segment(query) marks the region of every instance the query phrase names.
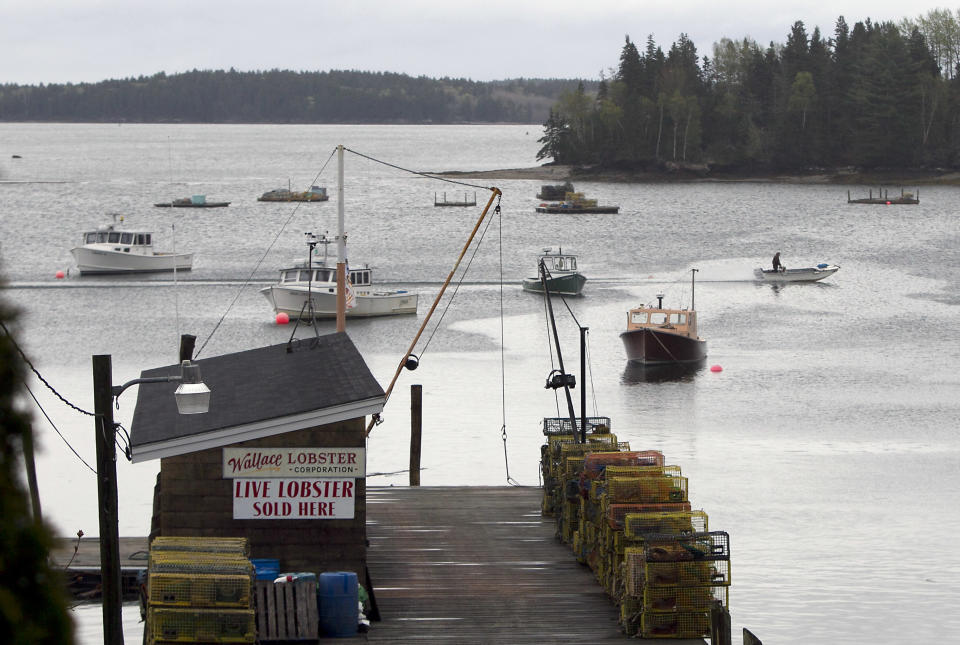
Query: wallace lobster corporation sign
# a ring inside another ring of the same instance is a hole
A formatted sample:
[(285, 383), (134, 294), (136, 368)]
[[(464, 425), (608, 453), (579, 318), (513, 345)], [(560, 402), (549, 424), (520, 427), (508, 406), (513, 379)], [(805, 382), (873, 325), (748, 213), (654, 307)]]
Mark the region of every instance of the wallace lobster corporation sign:
[(365, 476), (365, 448), (223, 448), (223, 478), (274, 478), (278, 477), (327, 478), (353, 478)]

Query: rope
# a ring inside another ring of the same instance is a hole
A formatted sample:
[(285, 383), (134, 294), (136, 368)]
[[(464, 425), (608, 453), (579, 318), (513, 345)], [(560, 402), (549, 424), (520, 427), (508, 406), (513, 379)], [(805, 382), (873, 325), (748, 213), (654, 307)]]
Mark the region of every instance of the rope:
[(97, 415), (76, 406), (59, 394), (47, 380), (43, 377), (26, 356), (4, 323), (0, 320), (0, 326), (6, 334), (11, 342), (25, 362), (38, 379), (55, 395), (64, 403), (69, 407), (85, 415), (96, 417)]
[(27, 391), (43, 415), (50, 424), (61, 439), (69, 449), (80, 461), (82, 463), (96, 475), (97, 471), (86, 461), (83, 458), (64, 436), (53, 421), (46, 412), (28, 385), (24, 384)]
[(501, 436), (503, 444), (506, 480), (509, 485), (520, 486), (510, 475), (507, 442), (506, 417), (505, 358), (505, 336), (504, 313), (504, 289), (503, 266), (502, 221), (502, 215), (498, 205), (496, 211), (498, 218), (499, 261), (500, 275), (499, 295), (500, 301), (501, 363), (501, 403), (502, 417)]
[[(210, 340), (220, 327), (226, 317), (237, 301), (244, 290), (248, 285), (268, 254), (298, 211), (302, 202), (297, 202), (290, 216), (284, 223), (273, 240), (264, 252), (245, 281), (238, 290), (236, 295), (210, 333), (195, 354), (194, 358), (198, 358)], [(335, 148), (311, 183), (315, 185), (336, 152)]]
[(482, 189), (483, 190), (494, 190), (493, 188), (472, 183), (454, 180), (422, 172), (409, 169), (387, 162), (366, 155), (348, 148), (344, 148), (345, 151), (350, 152), (358, 156), (366, 159), (404, 172), (444, 182)]
[[(420, 353), (420, 358), (422, 359), (433, 337), (439, 329), (446, 314), (453, 302), (467, 274), (488, 230), (493, 218), (489, 218), (480, 235), (472, 253), (459, 278), (454, 289), (442, 311), (440, 317), (426, 341)], [(494, 209), (495, 214), (500, 215), (501, 211), (500, 204), (500, 197), (498, 197), (497, 204)]]

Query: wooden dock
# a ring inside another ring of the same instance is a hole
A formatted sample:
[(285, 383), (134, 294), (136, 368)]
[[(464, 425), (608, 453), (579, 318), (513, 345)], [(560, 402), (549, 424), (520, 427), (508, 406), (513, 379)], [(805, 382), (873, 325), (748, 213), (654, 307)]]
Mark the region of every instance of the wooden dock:
[[(556, 539), (554, 519), (540, 516), (542, 489), (531, 487), (395, 487), (368, 489), (368, 564), (381, 619), (366, 635), (368, 642), (502, 643), (506, 644), (577, 643), (582, 644), (646, 642), (650, 640), (628, 638), (618, 627), (618, 609), (593, 576), (589, 568), (576, 562), (570, 547)], [(676, 644), (703, 644), (701, 639), (669, 641)]]
[[(350, 639), (321, 639), (320, 643), (390, 642), (524, 644), (655, 642), (625, 637), (618, 625), (618, 608), (605, 593), (588, 567), (577, 563), (570, 548), (556, 539), (554, 519), (540, 516), (542, 489), (537, 487), (369, 487), (367, 493), (368, 566), (380, 622), (373, 622), (369, 631)], [(121, 538), (121, 562), (126, 570), (132, 554), (146, 549), (146, 538)], [(100, 566), (96, 539), (83, 540), (83, 566)], [(54, 557), (60, 565), (70, 558), (75, 540), (64, 539)], [(702, 639), (670, 639), (675, 645), (705, 645)]]

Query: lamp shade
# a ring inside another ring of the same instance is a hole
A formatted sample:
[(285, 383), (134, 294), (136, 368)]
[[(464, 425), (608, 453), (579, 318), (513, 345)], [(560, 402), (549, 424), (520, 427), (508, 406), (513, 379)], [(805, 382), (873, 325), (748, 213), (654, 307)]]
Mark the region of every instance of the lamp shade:
[(176, 402), (179, 414), (202, 414), (208, 412), (211, 393), (209, 388), (203, 383), (181, 383), (178, 387), (175, 393)]

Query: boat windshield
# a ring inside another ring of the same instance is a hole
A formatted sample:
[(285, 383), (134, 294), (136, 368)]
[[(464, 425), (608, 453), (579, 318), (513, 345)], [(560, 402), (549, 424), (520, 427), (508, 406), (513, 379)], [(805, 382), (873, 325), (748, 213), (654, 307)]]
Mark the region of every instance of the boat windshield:
[(552, 269), (556, 271), (576, 271), (576, 258), (569, 256), (558, 256), (552, 258)]

